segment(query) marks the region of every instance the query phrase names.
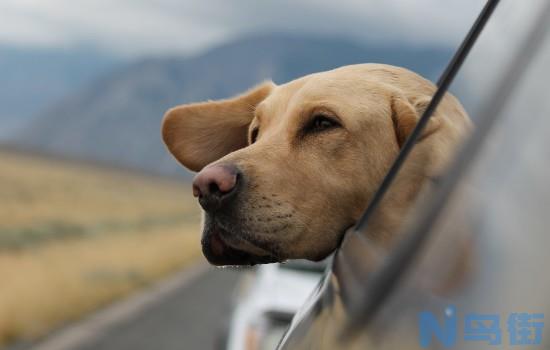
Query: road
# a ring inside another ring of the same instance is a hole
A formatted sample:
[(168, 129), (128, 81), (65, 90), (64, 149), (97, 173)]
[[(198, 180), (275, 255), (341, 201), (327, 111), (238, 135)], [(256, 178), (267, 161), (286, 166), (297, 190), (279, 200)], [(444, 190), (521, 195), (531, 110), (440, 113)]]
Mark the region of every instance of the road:
[[(55, 334), (41, 346), (37, 346), (38, 349), (67, 350), (188, 350), (206, 350), (215, 349), (224, 328), (227, 324), (231, 309), (231, 299), (239, 278), (239, 270), (207, 267), (186, 283), (167, 292), (146, 302), (144, 307), (131, 307), (138, 310), (130, 313), (122, 311), (130, 316), (121, 317), (115, 322), (109, 321), (107, 326), (101, 325), (103, 317), (85, 325), (68, 330), (59, 335)], [(119, 310), (114, 314), (122, 314)]]

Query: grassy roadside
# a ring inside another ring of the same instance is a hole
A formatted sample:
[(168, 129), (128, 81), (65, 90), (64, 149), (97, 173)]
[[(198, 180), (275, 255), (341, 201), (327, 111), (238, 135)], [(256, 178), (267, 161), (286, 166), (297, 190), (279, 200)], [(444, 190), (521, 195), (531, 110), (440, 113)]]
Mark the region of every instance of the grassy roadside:
[(0, 340), (5, 343), (22, 339), (34, 339), (109, 302), (144, 286), (182, 267), (199, 257), (199, 252), (196, 248), (197, 240), (194, 227), (185, 229), (194, 234), (182, 233), (182, 228), (164, 229), (159, 231), (152, 229), (138, 234), (131, 232), (80, 240), (61, 241), (34, 248), (0, 254), (0, 274), (2, 281), (0, 292)]
[(200, 256), (198, 232), (199, 212), (189, 193), (188, 185), (176, 181), (133, 174), (117, 170), (100, 169), (90, 166), (43, 159), (0, 151), (0, 346), (22, 339), (34, 339), (103, 305), (142, 287), (182, 267)]

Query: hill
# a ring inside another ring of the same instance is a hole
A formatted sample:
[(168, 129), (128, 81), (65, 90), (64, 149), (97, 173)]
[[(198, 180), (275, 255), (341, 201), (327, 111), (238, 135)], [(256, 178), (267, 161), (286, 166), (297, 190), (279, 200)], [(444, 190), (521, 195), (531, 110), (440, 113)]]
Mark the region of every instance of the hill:
[(161, 173), (184, 173), (165, 151), (160, 139), (160, 122), (164, 111), (175, 105), (187, 102), (227, 97), (242, 91), (264, 79), (271, 78), (277, 83), (282, 83), (303, 75), (344, 65), (368, 62), (380, 62), (408, 67), (432, 79), (437, 77), (452, 54), (448, 48), (367, 47), (337, 38), (298, 37), (280, 34), (245, 38), (212, 49), (194, 57), (184, 58), (179, 57), (146, 59), (130, 65), (100, 79), (87, 88), (63, 100), (48, 110), (20, 134), (15, 141), (26, 146), (68, 156), (110, 162), (135, 168), (151, 170)]
[(6, 138), (13, 132), (27, 123), (35, 116), (60, 99), (83, 88), (99, 75), (105, 74), (122, 63), (120, 59), (90, 49), (80, 48), (61, 50), (57, 49), (12, 47), (4, 45), (0, 47), (0, 138)]

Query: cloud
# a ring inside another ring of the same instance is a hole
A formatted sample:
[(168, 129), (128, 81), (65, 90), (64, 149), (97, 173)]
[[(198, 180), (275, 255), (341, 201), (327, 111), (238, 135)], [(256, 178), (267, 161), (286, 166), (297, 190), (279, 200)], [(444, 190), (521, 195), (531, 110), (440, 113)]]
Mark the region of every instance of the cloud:
[(1, 0), (0, 5), (0, 42), (22, 45), (66, 46), (87, 44), (121, 54), (153, 54), (192, 52), (239, 35), (269, 31), (311, 33), (326, 35), (343, 35), (357, 39), (384, 42), (389, 41), (416, 44), (440, 44), (455, 45), (465, 33), (484, 3), (479, 0), (341, 0), (337, 2), (324, 0), (290, 0), (268, 1), (246, 0), (211, 0), (207, 1), (173, 0)]

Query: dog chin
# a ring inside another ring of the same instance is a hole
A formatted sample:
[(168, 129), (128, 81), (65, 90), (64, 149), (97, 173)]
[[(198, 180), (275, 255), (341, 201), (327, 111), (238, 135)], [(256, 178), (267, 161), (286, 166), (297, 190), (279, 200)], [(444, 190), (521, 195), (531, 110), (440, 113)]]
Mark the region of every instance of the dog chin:
[(280, 262), (281, 260), (263, 249), (257, 247), (247, 241), (240, 239), (235, 239), (233, 234), (214, 224), (205, 226), (201, 242), (203, 254), (212, 265), (221, 266), (241, 266), (245, 265), (252, 266), (258, 264), (265, 264), (269, 263)]

